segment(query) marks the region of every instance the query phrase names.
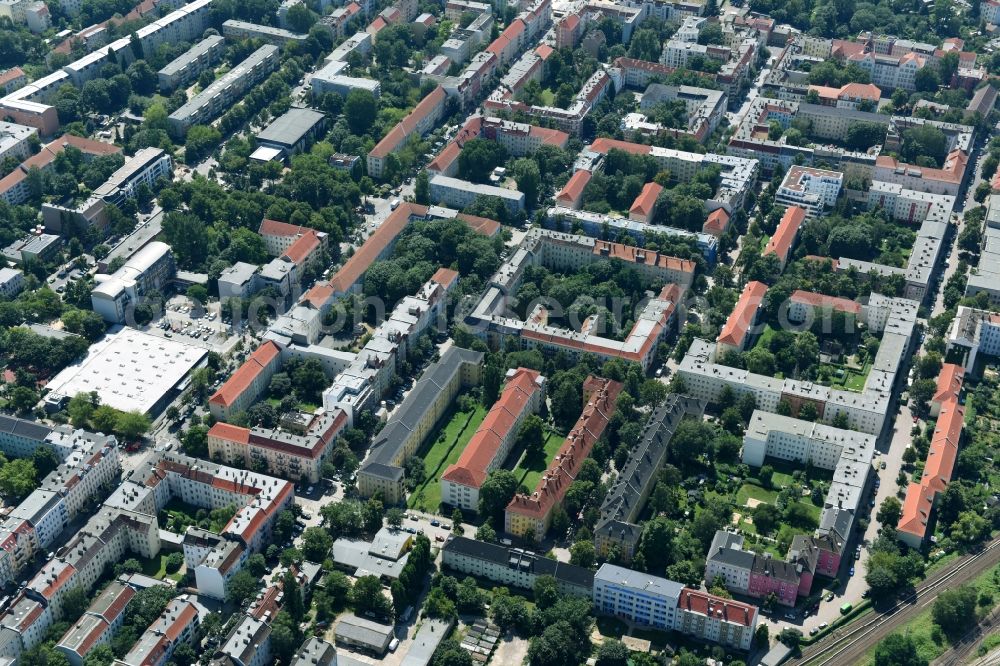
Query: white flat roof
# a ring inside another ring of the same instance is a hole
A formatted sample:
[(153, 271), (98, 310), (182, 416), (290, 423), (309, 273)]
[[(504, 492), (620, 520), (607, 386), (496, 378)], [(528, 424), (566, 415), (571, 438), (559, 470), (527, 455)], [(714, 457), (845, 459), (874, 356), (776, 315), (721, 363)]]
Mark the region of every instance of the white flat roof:
[(70, 397), (82, 392), (96, 391), (102, 403), (122, 411), (136, 410), (147, 414), (164, 395), (182, 381), (189, 371), (197, 365), (208, 351), (182, 342), (153, 336), (138, 330), (126, 327), (92, 345), (86, 357), (78, 363), (64, 369), (47, 386), (54, 393)]

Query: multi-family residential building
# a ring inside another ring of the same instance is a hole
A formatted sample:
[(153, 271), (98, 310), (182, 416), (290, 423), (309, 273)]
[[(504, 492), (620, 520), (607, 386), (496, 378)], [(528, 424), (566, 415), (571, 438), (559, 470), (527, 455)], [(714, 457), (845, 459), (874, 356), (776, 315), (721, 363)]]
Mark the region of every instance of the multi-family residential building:
[(946, 362), (942, 367), (931, 405), (937, 417), (924, 469), (919, 481), (912, 482), (908, 485), (897, 530), (898, 538), (911, 548), (920, 549), (933, 533), (934, 512), (937, 494), (945, 491), (950, 482), (956, 462), (964, 424), (965, 410), (960, 398), (964, 368)]
[(107, 321), (120, 324), (131, 323), (132, 313), (141, 300), (150, 292), (161, 288), (176, 273), (176, 266), (170, 246), (165, 243), (155, 241), (146, 245), (113, 274), (98, 282), (91, 295), (93, 309)]
[(101, 185), (94, 190), (92, 196), (97, 197), (108, 203), (120, 206), (127, 199), (136, 197), (138, 188), (144, 185), (150, 193), (155, 191), (153, 187), (159, 178), (171, 179), (173, 164), (171, 157), (161, 148), (142, 148), (132, 157), (127, 159), (125, 164), (117, 170)]
[(0, 121), (0, 161), (9, 158), (19, 161), (25, 160), (31, 153), (29, 139), (39, 133), (35, 127)]
[(745, 286), (733, 310), (730, 314), (717, 339), (717, 357), (721, 358), (728, 352), (742, 352), (754, 333), (754, 329), (757, 317), (767, 292), (767, 285), (757, 281), (750, 281)]
[(618, 617), (635, 624), (661, 630), (673, 630), (703, 640), (708, 640), (741, 650), (749, 650), (759, 618), (757, 607), (688, 588), (679, 583), (610, 564), (603, 564), (594, 576), (593, 602), (596, 613)]
[(210, 35), (193, 46), (187, 51), (170, 62), (157, 73), (160, 91), (169, 92), (194, 80), (204, 71), (218, 62), (223, 55), (225, 42), (223, 37), (218, 35)]
[(798, 237), (799, 231), (807, 216), (807, 210), (795, 204), (786, 209), (774, 233), (768, 241), (763, 251), (763, 255), (773, 254), (777, 257), (782, 270), (786, 266)]
[(504, 389), (456, 462), (448, 467), (441, 477), (441, 502), (475, 513), (478, 509), (479, 489), (490, 473), (503, 464), (518, 438), (522, 424), (529, 415), (538, 412), (545, 400), (545, 379), (539, 372), (526, 368), (520, 368), (508, 371)]
[(616, 409), (618, 396), (624, 387), (619, 382), (590, 375), (584, 382), (583, 391), (584, 407), (581, 415), (531, 494), (517, 493), (505, 509), (505, 531), (523, 538), (541, 542), (550, 527), (553, 509), (560, 504), (574, 478), (607, 426)]
[(459, 392), (479, 383), (484, 355), (480, 352), (475, 352), (452, 346), (444, 353), (439, 361), (427, 369), (381, 431), (377, 434), (357, 475), (358, 489), (363, 496), (371, 496), (379, 492), (388, 504), (401, 502), (405, 495), (403, 463), (409, 456), (414, 455), (423, 441), (451, 405)]
[(588, 569), (540, 556), (528, 550), (484, 542), (461, 536), (450, 537), (441, 549), (443, 566), (460, 573), (486, 579), (501, 585), (532, 591), (538, 576), (553, 576), (561, 594), (590, 598), (593, 588), (594, 574)]
[(0, 296), (9, 300), (14, 298), (23, 290), (25, 285), (23, 272), (19, 269), (7, 268), (0, 268)]
[(168, 118), (171, 131), (175, 136), (183, 136), (192, 125), (206, 123), (225, 111), (238, 101), (251, 87), (259, 83), (279, 66), (279, 48), (271, 44), (266, 44), (255, 51), (244, 60), (177, 109)]
[(996, 356), (1000, 355), (1000, 315), (992, 312), (959, 305), (950, 329), (947, 340), (947, 347), (949, 352), (958, 351), (964, 351), (964, 357), (961, 365), (971, 371), (976, 367), (976, 362), (979, 355)]
[(209, 409), (217, 420), (227, 422), (232, 420), (237, 413), (244, 412), (266, 391), (275, 372), (281, 367), (281, 351), (273, 341), (265, 341), (252, 353), (240, 367), (209, 399)]
[(242, 616), (226, 638), (220, 647), (221, 658), (226, 663), (238, 666), (262, 666), (273, 663), (271, 644), (271, 624), (267, 620), (256, 618), (248, 614)]
[(111, 582), (91, 604), (87, 610), (62, 637), (55, 648), (64, 654), (73, 666), (81, 666), (91, 650), (101, 645), (108, 644), (123, 624), (126, 608), (136, 593), (136, 588), (116, 580)]
[(177, 647), (182, 644), (192, 644), (196, 638), (199, 621), (198, 607), (184, 595), (170, 601), (161, 615), (149, 626), (136, 643), (122, 659), (117, 662), (121, 666), (163, 666), (170, 658)]
[(843, 173), (835, 171), (795, 165), (789, 169), (775, 194), (775, 203), (784, 206), (795, 206), (804, 208), (809, 218), (821, 215), (835, 204), (843, 184)]
[(596, 550), (603, 558), (628, 562), (634, 555), (643, 529), (637, 522), (648, 498), (659, 478), (658, 473), (667, 459), (669, 443), (678, 424), (686, 417), (701, 419), (706, 404), (677, 394), (669, 394), (666, 400), (655, 408), (644, 428), (641, 438), (630, 451), (625, 467), (615, 479), (600, 508), (600, 517), (594, 529)]
[(474, 183), (468, 181), (441, 175), (434, 175), (430, 180), (430, 200), (435, 203), (458, 209), (468, 208), (478, 197), (495, 197), (500, 199), (512, 217), (522, 216), (525, 210), (525, 195), (518, 190), (484, 184)]
[(347, 415), (340, 409), (329, 412), (322, 412), (315, 414), (300, 414), (298, 419), (286, 417), (280, 426), (273, 428), (246, 428), (218, 422), (208, 431), (208, 446), (210, 458), (229, 464), (241, 464), (262, 469), (276, 476), (309, 483), (320, 482), (323, 463), (327, 461), (334, 440), (343, 430), (347, 423)]
[(422, 99), (407, 116), (391, 129), (368, 154), (368, 173), (374, 178), (382, 179), (385, 174), (385, 167), (388, 157), (394, 152), (413, 134), (420, 136), (430, 131), (442, 116), (447, 96), (443, 88), (439, 86)]

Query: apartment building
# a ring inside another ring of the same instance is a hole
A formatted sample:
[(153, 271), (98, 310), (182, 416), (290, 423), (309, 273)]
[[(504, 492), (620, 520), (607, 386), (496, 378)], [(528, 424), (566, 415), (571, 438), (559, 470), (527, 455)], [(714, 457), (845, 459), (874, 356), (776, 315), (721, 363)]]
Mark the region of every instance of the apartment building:
[(403, 501), (405, 495), (403, 463), (407, 457), (414, 455), (423, 441), (430, 433), (461, 391), (479, 384), (484, 355), (480, 352), (474, 352), (453, 346), (446, 351), (438, 362), (429, 366), (381, 431), (377, 434), (357, 475), (358, 488), (363, 497), (381, 493), (387, 505)]
[(763, 251), (762, 255), (775, 254), (778, 258), (780, 267), (783, 271), (786, 266), (798, 237), (799, 230), (807, 217), (807, 210), (794, 204), (786, 209), (774, 233), (768, 241)]
[(263, 666), (274, 663), (271, 646), (271, 626), (268, 621), (247, 615), (243, 615), (220, 647), (221, 659), (227, 663), (239, 666)]
[(93, 309), (108, 322), (120, 324), (131, 323), (134, 307), (151, 291), (158, 290), (176, 274), (176, 266), (170, 246), (157, 240), (146, 245), (113, 274), (99, 281), (93, 290), (91, 296)]
[(645, 183), (643, 188), (630, 207), (629, 212), (629, 219), (642, 223), (648, 223), (652, 222), (658, 198), (664, 188), (656, 182)]
[(384, 175), (384, 171), (387, 159), (394, 152), (404, 143), (411, 134), (421, 136), (432, 130), (442, 116), (447, 95), (442, 87), (438, 86), (418, 103), (411, 112), (389, 131), (368, 155), (368, 173), (374, 178), (381, 179)]
[(183, 595), (170, 601), (161, 615), (149, 626), (136, 643), (123, 658), (115, 662), (121, 666), (162, 666), (169, 661), (175, 649), (182, 644), (192, 644), (196, 638), (199, 621), (198, 607)]
[(29, 157), (10, 173), (0, 179), (0, 198), (12, 205), (18, 205), (28, 200), (30, 196), (27, 174), (31, 168), (36, 168), (42, 171), (48, 170), (55, 162), (57, 155), (63, 151), (66, 146), (73, 146), (81, 151), (85, 161), (89, 161), (98, 156), (121, 153), (121, 148), (105, 143), (66, 134), (45, 146), (36, 154)]
[(255, 51), (248, 57), (168, 116), (171, 132), (177, 137), (182, 137), (192, 125), (206, 123), (223, 113), (240, 100), (247, 91), (262, 81), (279, 66), (279, 47), (267, 43)]
[(789, 297), (787, 313), (788, 321), (797, 324), (814, 322), (817, 316), (828, 318), (832, 312), (838, 312), (856, 321), (860, 320), (862, 313), (862, 305), (854, 300), (826, 295), (802, 290), (795, 290)]
[(72, 666), (82, 666), (87, 655), (98, 646), (108, 644), (124, 623), (125, 610), (136, 593), (136, 588), (116, 580), (108, 584), (88, 608), (86, 612), (70, 627), (54, 648), (66, 656)]
[(458, 460), (447, 468), (441, 477), (441, 498), (444, 503), (472, 512), (478, 511), (479, 489), (490, 473), (502, 464), (518, 439), (521, 427), (528, 416), (538, 412), (544, 402), (546, 380), (539, 372), (526, 368), (519, 368), (508, 371), (503, 391), (466, 446)]
[(784, 206), (795, 206), (805, 209), (808, 218), (823, 215), (826, 209), (834, 206), (843, 185), (843, 173), (835, 171), (795, 165), (789, 169), (775, 194), (775, 203)]
[(678, 424), (685, 418), (702, 419), (706, 403), (677, 394), (669, 394), (664, 402), (656, 407), (644, 427), (641, 438), (630, 451), (625, 467), (614, 480), (600, 508), (600, 516), (594, 530), (596, 551), (604, 559), (629, 562), (634, 555), (643, 529), (637, 521), (659, 477), (659, 472), (667, 459), (669, 443)]
[(820, 105), (843, 109), (859, 110), (861, 106), (868, 107), (870, 111), (875, 109), (881, 97), (881, 90), (874, 84), (864, 84), (851, 82), (838, 88), (818, 85), (808, 85), (809, 93), (815, 92)]
[(905, 544), (914, 549), (921, 549), (932, 533), (936, 495), (945, 491), (951, 479), (956, 461), (964, 424), (965, 410), (960, 399), (965, 368), (947, 362), (942, 367), (937, 383), (937, 388), (931, 402), (932, 409), (937, 418), (921, 479), (908, 485), (900, 519), (897, 526), (897, 536)]
[(531, 494), (517, 493), (505, 509), (505, 531), (523, 538), (541, 542), (550, 526), (553, 508), (561, 503), (566, 492), (594, 445), (603, 433), (616, 409), (618, 396), (623, 388), (622, 383), (589, 375), (583, 384), (584, 407), (581, 415)]
[(329, 456), (332, 443), (347, 425), (347, 415), (341, 410), (314, 414), (302, 414), (284, 418), (282, 424), (274, 428), (246, 428), (219, 422), (214, 424), (208, 433), (208, 446), (210, 458), (229, 464), (243, 464), (279, 477), (314, 484), (322, 479), (322, 466)]
[(154, 185), (158, 179), (172, 180), (173, 170), (173, 161), (169, 154), (159, 148), (142, 148), (132, 157), (127, 159), (124, 165), (117, 170), (102, 184), (93, 191), (92, 196), (102, 199), (104, 202), (120, 206), (129, 198), (136, 198), (138, 188), (145, 186), (151, 194), (155, 191)]
[(754, 332), (755, 322), (767, 292), (767, 285), (757, 281), (750, 281), (744, 287), (739, 299), (720, 332), (716, 342), (717, 348), (716, 355), (720, 358), (728, 352), (742, 352)]
[(978, 355), (996, 356), (1000, 355), (1000, 315), (987, 311), (959, 305), (947, 338), (947, 349), (949, 353), (955, 350), (964, 351), (964, 359), (961, 365), (970, 371), (974, 370)]
[(218, 421), (230, 422), (235, 414), (246, 411), (267, 389), (274, 374), (281, 366), (281, 353), (277, 345), (271, 341), (265, 341), (252, 353), (240, 367), (209, 399), (209, 407), (212, 414)]
[(38, 135), (38, 130), (33, 127), (0, 121), (0, 161), (9, 158), (21, 161), (31, 156), (30, 138)]
[(894, 90), (898, 88), (912, 92), (916, 89), (915, 80), (916, 73), (929, 64), (929, 59), (914, 52), (907, 53), (901, 56), (896, 56), (871, 52), (862, 52), (848, 56), (847, 61), (856, 64), (870, 74), (872, 83), (883, 90)]
[(257, 24), (240, 20), (230, 19), (223, 22), (223, 34), (225, 38), (236, 40), (256, 39), (279, 48), (289, 42), (302, 42), (309, 36), (307, 34), (295, 33), (285, 29), (266, 25)]
[(170, 62), (158, 72), (158, 81), (160, 90), (168, 93), (179, 87), (188, 85), (198, 77), (202, 72), (215, 65), (221, 58), (225, 49), (225, 42), (223, 37), (218, 35), (212, 35), (198, 42), (187, 51)]
[(873, 450), (875, 439), (874, 435), (866, 434), (784, 416), (755, 410), (744, 436), (742, 459), (744, 463), (754, 467), (761, 467), (767, 457), (794, 462), (811, 464), (822, 469), (834, 470), (847, 450), (850, 454), (858, 450)]
[(19, 269), (7, 268), (0, 268), (0, 295), (9, 300), (14, 298), (23, 290), (25, 285), (23, 273)]
[(746, 651), (750, 648), (759, 618), (756, 607), (688, 588), (676, 582), (606, 563), (602, 565), (594, 576), (593, 604), (596, 613), (620, 618), (634, 624), (664, 631), (677, 631), (698, 640), (709, 640), (730, 647)]
[(449, 538), (441, 549), (443, 566), (458, 573), (486, 579), (499, 585), (514, 587), (524, 590), (532, 590), (538, 576), (553, 576), (561, 594), (587, 598), (592, 596), (594, 574), (588, 569), (540, 556), (528, 550), (480, 541), (461, 536), (454, 536)]
[(465, 208), (473, 203), (478, 197), (495, 197), (501, 200), (512, 218), (523, 217), (525, 209), (525, 195), (518, 190), (484, 184), (474, 183), (468, 181), (441, 175), (433, 175), (430, 180), (430, 200), (438, 204), (458, 209)]

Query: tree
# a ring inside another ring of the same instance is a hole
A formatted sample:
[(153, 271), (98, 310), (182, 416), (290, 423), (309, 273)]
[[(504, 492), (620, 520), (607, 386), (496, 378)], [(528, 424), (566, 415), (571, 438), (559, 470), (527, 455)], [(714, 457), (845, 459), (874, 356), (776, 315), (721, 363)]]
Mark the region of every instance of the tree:
[(28, 495), (37, 488), (37, 473), (33, 461), (26, 459), (16, 459), (9, 462), (0, 469), (0, 491), (6, 498), (19, 501)]
[(606, 638), (598, 650), (597, 661), (597, 666), (626, 666), (628, 662), (628, 650), (621, 641), (611, 638)]
[(558, 586), (554, 577), (549, 575), (542, 575), (537, 577), (533, 586), (534, 599), (537, 607), (543, 610), (552, 606), (558, 601), (559, 597)]
[(541, 177), (537, 163), (533, 160), (529, 158), (522, 158), (515, 161), (512, 166), (512, 174), (518, 188), (525, 196), (525, 205), (529, 210), (534, 208), (537, 202)]
[(917, 643), (909, 633), (904, 634), (892, 633), (886, 637), (876, 645), (874, 655), (874, 666), (927, 666), (928, 661), (919, 656)]
[(944, 590), (939, 593), (932, 607), (932, 619), (950, 638), (955, 639), (963, 634), (977, 622), (976, 607), (977, 593), (975, 589), (969, 586), (964, 585), (959, 587)]
[(463, 145), (458, 160), (459, 173), (462, 178), (478, 183), (485, 183), (495, 167), (502, 165), (507, 160), (507, 151), (500, 143), (484, 139), (476, 138), (468, 141)]
[(890, 496), (883, 501), (876, 515), (876, 520), (882, 525), (887, 525), (894, 528), (899, 522), (902, 512), (902, 506), (900, 502), (896, 497)]
[(139, 411), (121, 412), (116, 419), (115, 431), (127, 440), (135, 440), (140, 438), (148, 431), (151, 424), (149, 418)]
[(214, 127), (202, 125), (195, 125), (188, 129), (185, 144), (185, 161), (190, 165), (195, 164), (218, 146), (221, 141), (222, 136), (218, 129)]
[(355, 611), (360, 614), (371, 612), (380, 617), (387, 618), (392, 615), (392, 606), (388, 599), (383, 595), (381, 582), (377, 576), (370, 575), (359, 577), (353, 586), (351, 598)]
[(78, 393), (68, 402), (67, 411), (73, 425), (77, 427), (86, 427), (95, 410), (94, 398), (92, 394), (88, 393)]
[(74, 308), (66, 311), (61, 318), (66, 330), (84, 336), (87, 340), (92, 342), (97, 340), (104, 334), (106, 327), (102, 317), (93, 311), (76, 309)]
[(570, 547), (571, 563), (577, 566), (588, 568), (593, 566), (596, 559), (596, 553), (594, 544), (590, 539), (586, 540), (578, 541)]
[(182, 437), (182, 442), (185, 452), (190, 456), (202, 458), (208, 458), (208, 453), (207, 440), (208, 426), (202, 425), (196, 425), (185, 431)]
[(301, 34), (308, 33), (310, 29), (317, 19), (305, 4), (302, 3), (291, 6), (287, 12), (286, 19), (290, 28), (294, 31)]
[(399, 507), (391, 507), (386, 513), (386, 521), (389, 526), (393, 528), (398, 529), (402, 524), (404, 516), (404, 512)]
[(781, 631), (778, 636), (778, 640), (789, 647), (794, 649), (798, 647), (802, 638), (802, 633), (797, 629), (788, 627)]
[(330, 554), (333, 542), (332, 538), (326, 530), (320, 527), (309, 527), (304, 531), (302, 536), (303, 544), (302, 548), (304, 556), (309, 560), (315, 562), (323, 562)]
[(479, 513), (484, 516), (495, 517), (502, 514), (504, 510), (516, 493), (519, 483), (512, 471), (503, 469), (499, 469), (491, 473), (481, 487), (479, 495)]
[(414, 187), (414, 198), (415, 202), (422, 205), (426, 205), (430, 203), (429, 184), (429, 178), (426, 170), (421, 170), (416, 177)]
[(542, 449), (544, 442), (544, 421), (536, 414), (531, 414), (523, 421), (518, 434), (518, 443), (526, 449), (530, 454), (534, 454), (538, 452)]
[(764, 535), (770, 534), (781, 521), (781, 512), (775, 505), (767, 503), (763, 503), (757, 505), (753, 510), (752, 517), (755, 528), (758, 533)]
[(282, 579), (282, 592), (284, 596), (284, 608), (295, 621), (301, 621), (305, 613), (305, 609), (299, 584), (294, 573), (289, 568), (285, 573)]
[(231, 577), (227, 585), (226, 598), (227, 602), (240, 606), (255, 595), (258, 589), (259, 581), (248, 571), (244, 569), (238, 572)]
[(351, 133), (360, 136), (366, 134), (377, 117), (377, 107), (375, 99), (371, 92), (359, 89), (353, 89), (348, 94), (343, 107), (343, 112)]
[(488, 520), (476, 530), (475, 537), (476, 540), (488, 543), (497, 543), (497, 536), (496, 532)]
[(374, 498), (370, 498), (363, 507), (362, 512), (362, 518), (365, 532), (373, 534), (383, 527), (383, 515), (384, 511), (382, 502)]
[(302, 636), (297, 623), (290, 613), (283, 610), (278, 612), (271, 626), (271, 647), (276, 657), (283, 663), (288, 664), (302, 641)]
[(63, 615), (66, 620), (74, 620), (80, 617), (86, 610), (90, 603), (89, 595), (86, 589), (81, 586), (76, 586), (66, 591), (62, 603)]
[(256, 553), (247, 559), (247, 570), (254, 576), (261, 579), (267, 572), (267, 567), (265, 557), (260, 553)]
[(919, 92), (935, 92), (941, 84), (940, 72), (935, 68), (931, 66), (926, 66), (916, 72), (914, 78), (914, 83), (915, 89)]
[(110, 645), (106, 644), (102, 644), (95, 647), (87, 653), (83, 661), (83, 666), (111, 666), (115, 659), (115, 655)]
[(37, 392), (26, 386), (15, 386), (12, 388), (8, 389), (8, 400), (11, 406), (19, 413), (23, 414), (31, 411), (38, 402), (39, 396)]

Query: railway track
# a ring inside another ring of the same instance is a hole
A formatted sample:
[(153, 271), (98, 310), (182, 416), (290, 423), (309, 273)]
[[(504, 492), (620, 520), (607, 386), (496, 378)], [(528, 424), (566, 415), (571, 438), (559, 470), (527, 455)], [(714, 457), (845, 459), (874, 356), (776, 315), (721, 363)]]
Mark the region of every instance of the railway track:
[(934, 573), (918, 585), (913, 592), (897, 601), (894, 606), (874, 616), (863, 618), (840, 627), (826, 638), (804, 650), (792, 663), (820, 666), (858, 663), (865, 653), (896, 628), (904, 624), (928, 607), (934, 600), (939, 591), (967, 582), (1000, 561), (1000, 537), (990, 542), (979, 552), (969, 555)]

